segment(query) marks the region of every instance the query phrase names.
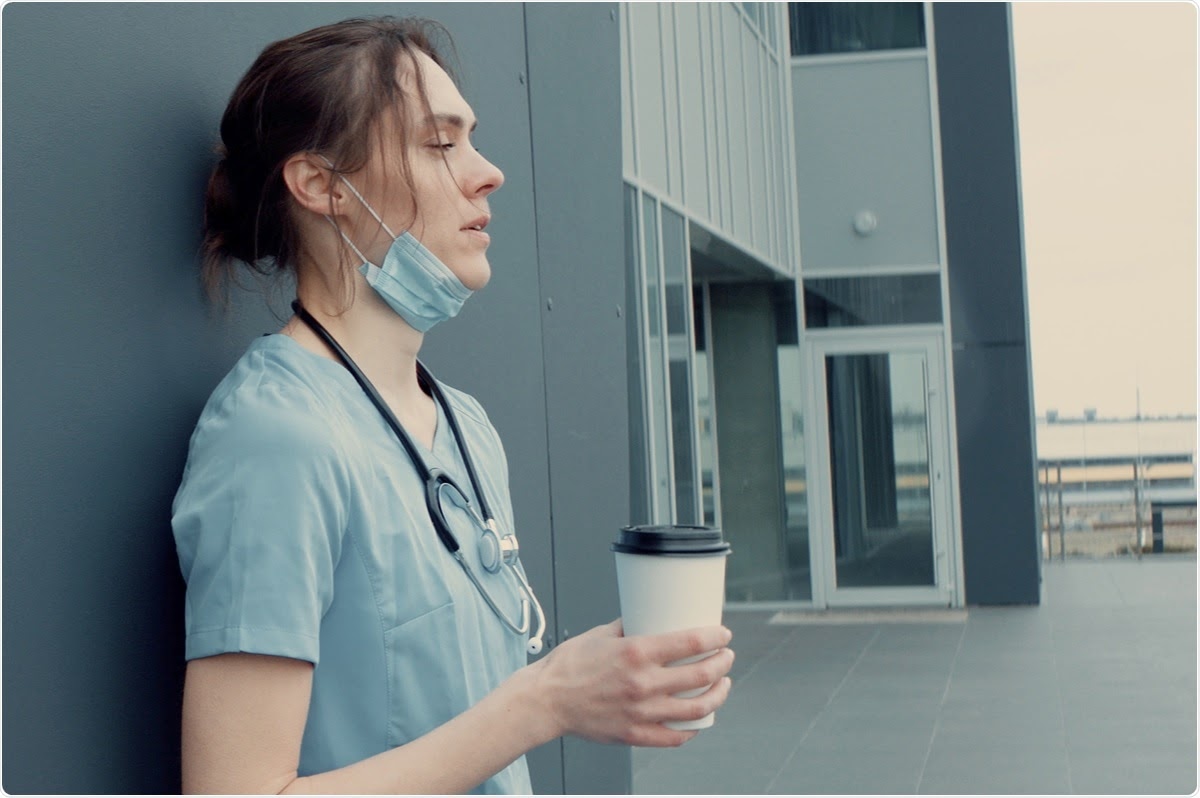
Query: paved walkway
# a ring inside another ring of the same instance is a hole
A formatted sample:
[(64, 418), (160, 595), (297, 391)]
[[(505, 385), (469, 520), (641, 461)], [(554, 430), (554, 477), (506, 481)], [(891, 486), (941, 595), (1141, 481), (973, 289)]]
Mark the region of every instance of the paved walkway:
[(734, 692), (712, 727), (678, 750), (633, 749), (634, 793), (776, 794), (819, 793), (1041, 793), (1191, 793), (1197, 788), (1196, 558), (1188, 555), (1161, 555), (1142, 558), (1056, 561), (1045, 563), (1042, 606), (970, 608), (965, 612), (896, 614), (895, 619), (872, 616), (815, 617), (793, 624), (770, 624), (771, 612), (727, 612), (725, 621), (735, 632)]

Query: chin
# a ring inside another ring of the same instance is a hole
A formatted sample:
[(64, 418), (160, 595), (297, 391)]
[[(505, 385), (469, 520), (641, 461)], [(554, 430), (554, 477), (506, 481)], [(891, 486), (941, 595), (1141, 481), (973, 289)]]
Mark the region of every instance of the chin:
[(485, 258), (480, 261), (466, 264), (458, 272), (459, 279), (469, 289), (473, 291), (479, 291), (489, 283), (491, 276), (491, 269), (490, 264)]

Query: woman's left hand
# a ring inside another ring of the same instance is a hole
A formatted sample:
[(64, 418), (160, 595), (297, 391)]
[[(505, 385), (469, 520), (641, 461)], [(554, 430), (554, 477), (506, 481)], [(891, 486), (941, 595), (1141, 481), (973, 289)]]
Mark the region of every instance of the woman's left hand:
[[(733, 634), (721, 625), (656, 635), (624, 637), (620, 619), (563, 642), (543, 659), (528, 667), (536, 673), (536, 700), (543, 704), (553, 735), (574, 734), (594, 741), (652, 747), (679, 746), (698, 732), (669, 729), (663, 722), (697, 720), (718, 709), (727, 699), (732, 684), (726, 676), (735, 658), (727, 646)], [(696, 662), (673, 666), (669, 663), (710, 652), (716, 653)], [(675, 694), (708, 686), (704, 694), (682, 699)]]

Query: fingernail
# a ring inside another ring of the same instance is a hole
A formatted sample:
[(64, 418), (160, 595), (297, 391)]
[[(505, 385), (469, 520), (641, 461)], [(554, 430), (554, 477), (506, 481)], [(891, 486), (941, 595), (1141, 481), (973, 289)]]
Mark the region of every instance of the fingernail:
[(732, 632), (729, 628), (724, 628), (724, 637), (725, 643), (731, 642), (732, 637)]

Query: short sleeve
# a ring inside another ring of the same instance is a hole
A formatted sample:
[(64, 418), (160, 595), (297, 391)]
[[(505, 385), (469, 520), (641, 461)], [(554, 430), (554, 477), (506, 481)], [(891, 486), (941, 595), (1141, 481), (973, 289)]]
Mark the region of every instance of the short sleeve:
[(320, 623), (333, 598), (333, 574), (340, 555), (347, 514), (347, 482), (337, 443), (322, 419), (302, 398), (290, 397), (276, 387), (259, 385), (240, 389), (215, 408), (207, 408), (193, 436), (184, 477), (174, 502), (172, 524), (182, 573), (186, 581), (186, 656), (188, 660), (230, 652), (269, 654), (318, 663)]

